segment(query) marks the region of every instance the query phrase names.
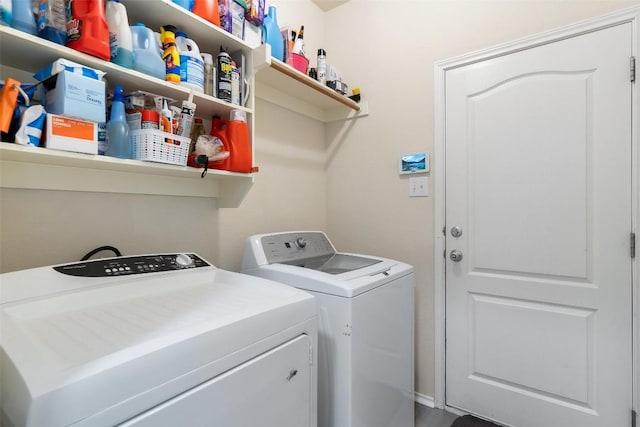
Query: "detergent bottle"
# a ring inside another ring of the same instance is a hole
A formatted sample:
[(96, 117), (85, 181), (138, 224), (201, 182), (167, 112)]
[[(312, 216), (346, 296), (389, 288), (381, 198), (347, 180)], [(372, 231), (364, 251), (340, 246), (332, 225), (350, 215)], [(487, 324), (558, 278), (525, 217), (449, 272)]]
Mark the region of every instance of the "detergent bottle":
[(252, 172), (252, 154), (249, 129), (246, 120), (246, 113), (241, 110), (231, 110), (231, 120), (223, 120), (218, 116), (213, 116), (211, 127), (211, 135), (217, 137), (222, 141), (225, 151), (229, 151), (229, 157), (211, 165), (212, 168), (231, 171), (233, 172), (248, 173)]
[(220, 27), (220, 17), (218, 0), (194, 0), (192, 12), (197, 15), (217, 26)]
[(197, 45), (194, 41), (188, 38), (187, 34), (180, 32), (176, 32), (176, 42), (180, 56), (180, 84), (193, 90), (200, 93), (204, 92), (204, 63)]
[(109, 27), (105, 18), (104, 0), (69, 0), (68, 7), (69, 14), (67, 17), (67, 46), (76, 50), (89, 54), (107, 61), (111, 58), (109, 42)]
[(175, 37), (176, 27), (172, 25), (168, 24), (161, 27), (161, 38), (163, 50), (162, 57), (165, 63), (165, 80), (173, 83), (180, 84), (180, 74), (181, 70), (180, 63), (180, 56)]
[(118, 0), (109, 0), (106, 4), (105, 14), (109, 29), (109, 35), (111, 62), (112, 62), (127, 68), (132, 68), (134, 59), (133, 57), (132, 34), (128, 22), (128, 16), (125, 6)]
[(263, 41), (271, 46), (271, 56), (281, 61), (284, 61), (284, 43), (277, 19), (277, 11), (275, 6), (270, 5), (267, 14), (264, 19), (263, 26)]
[(37, 29), (39, 37), (43, 38), (58, 44), (65, 45), (67, 40), (66, 19), (66, 9), (65, 0), (39, 0), (37, 14)]
[(33, 13), (31, 0), (12, 0), (12, 17), (11, 26), (19, 30), (33, 35), (37, 35), (37, 29), (34, 12)]
[(162, 51), (159, 50), (155, 33), (149, 28), (142, 23), (136, 23), (136, 25), (130, 27), (132, 35), (132, 44), (134, 55), (133, 69), (165, 81), (166, 70), (165, 63), (162, 59)]
[(185, 9), (190, 11), (192, 10), (191, 5), (191, 1), (189, 0), (172, 0), (174, 4), (175, 4)]

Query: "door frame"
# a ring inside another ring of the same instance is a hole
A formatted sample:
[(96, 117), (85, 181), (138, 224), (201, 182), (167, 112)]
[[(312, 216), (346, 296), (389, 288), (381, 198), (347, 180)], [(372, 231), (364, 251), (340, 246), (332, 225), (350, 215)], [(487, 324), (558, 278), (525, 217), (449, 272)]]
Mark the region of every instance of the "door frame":
[[(640, 5), (622, 10), (500, 45), (435, 63), (434, 68), (434, 157), (436, 161), (433, 166), (434, 180), (434, 272), (435, 378), (434, 407), (449, 410), (455, 413), (461, 413), (458, 409), (446, 406), (445, 349), (445, 335), (446, 317), (445, 294), (446, 287), (445, 274), (446, 263), (445, 254), (446, 247), (444, 231), (446, 225), (445, 216), (445, 76), (447, 71), (481, 61), (535, 47), (624, 23), (632, 23), (632, 54), (636, 59), (636, 63), (640, 62), (638, 51), (640, 44)], [(640, 124), (640, 103), (638, 86), (640, 82), (640, 72), (636, 71), (636, 81), (632, 86), (632, 160), (632, 231), (640, 238), (640, 185), (638, 168), (640, 161), (638, 124)], [(635, 412), (640, 412), (640, 279), (640, 264), (637, 256), (632, 261), (633, 323), (632, 328), (633, 368), (633, 383), (632, 398)]]

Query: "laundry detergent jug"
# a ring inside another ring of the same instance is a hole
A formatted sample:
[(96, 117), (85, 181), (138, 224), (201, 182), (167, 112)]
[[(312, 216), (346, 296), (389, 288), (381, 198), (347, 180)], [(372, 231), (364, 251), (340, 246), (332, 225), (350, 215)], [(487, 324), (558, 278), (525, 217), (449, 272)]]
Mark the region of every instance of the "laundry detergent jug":
[(105, 17), (105, 9), (103, 0), (69, 0), (68, 7), (69, 14), (67, 17), (67, 46), (79, 51), (86, 53), (104, 60), (109, 61), (111, 57), (109, 39), (109, 27)]
[(222, 141), (225, 151), (229, 151), (229, 157), (219, 162), (214, 163), (210, 167), (217, 169), (243, 173), (248, 173), (252, 172), (252, 154), (249, 129), (245, 119), (241, 116), (245, 113), (240, 110), (234, 110), (231, 112), (232, 120), (223, 120), (218, 116), (212, 116), (211, 135), (217, 137)]

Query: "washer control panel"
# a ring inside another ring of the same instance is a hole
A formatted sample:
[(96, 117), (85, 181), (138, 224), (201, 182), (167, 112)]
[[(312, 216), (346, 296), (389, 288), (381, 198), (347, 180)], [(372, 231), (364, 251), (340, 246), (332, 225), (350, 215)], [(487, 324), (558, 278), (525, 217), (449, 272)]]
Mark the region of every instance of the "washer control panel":
[(331, 256), (336, 253), (335, 249), (325, 234), (321, 232), (294, 232), (290, 233), (279, 233), (263, 236), (261, 239), (261, 245), (269, 264), (276, 263), (290, 262), (303, 259)]
[(211, 266), (208, 262), (194, 254), (179, 253), (179, 254), (143, 255), (93, 260), (53, 267), (57, 271), (64, 274), (81, 277), (104, 277), (172, 271)]

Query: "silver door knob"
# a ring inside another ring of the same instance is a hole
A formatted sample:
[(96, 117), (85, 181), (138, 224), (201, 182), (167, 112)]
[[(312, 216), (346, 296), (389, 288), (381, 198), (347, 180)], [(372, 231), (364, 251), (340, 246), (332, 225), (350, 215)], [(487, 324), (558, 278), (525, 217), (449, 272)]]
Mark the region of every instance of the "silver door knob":
[(463, 233), (461, 227), (457, 226), (453, 226), (450, 231), (452, 236), (456, 238), (461, 237)]
[(452, 261), (456, 262), (460, 262), (463, 258), (463, 254), (461, 251), (456, 249), (451, 251), (449, 257)]

